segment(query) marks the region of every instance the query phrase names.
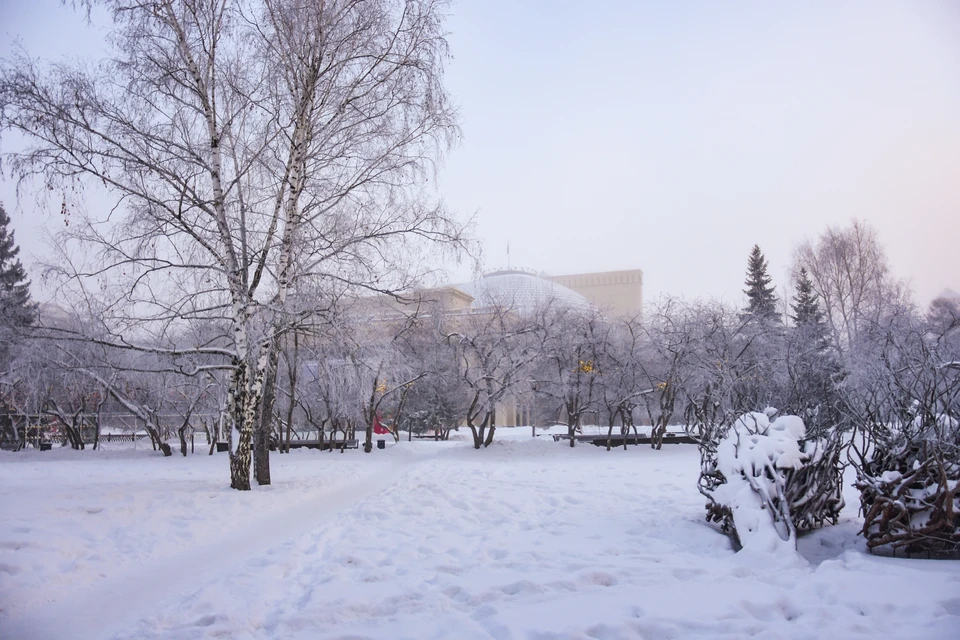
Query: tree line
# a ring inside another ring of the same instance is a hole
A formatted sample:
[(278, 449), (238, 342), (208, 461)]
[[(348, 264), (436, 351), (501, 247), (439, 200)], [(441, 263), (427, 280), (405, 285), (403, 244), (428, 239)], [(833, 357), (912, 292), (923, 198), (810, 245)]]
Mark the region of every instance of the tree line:
[[(470, 255), (465, 223), (449, 212), (431, 188), (434, 171), (459, 135), (457, 113), (442, 81), (449, 53), (443, 26), (446, 4), (439, 0), (309, 2), (302, 0), (90, 0), (106, 9), (113, 22), (110, 56), (95, 65), (39, 62), (20, 50), (0, 64), (0, 134), (22, 136), (26, 146), (4, 154), (4, 167), (27, 189), (58, 205), (64, 222), (41, 273), (58, 306), (39, 310), (32, 302), (4, 211), (0, 246), (3, 360), (1, 388), (7, 406), (57, 419), (75, 447), (84, 416), (115, 406), (133, 414), (167, 455), (160, 415), (177, 414), (181, 434), (196, 416), (215, 416), (229, 443), (231, 487), (270, 483), (269, 446), (288, 442), (302, 424), (333, 434), (362, 432), (369, 452), (373, 426), (385, 416), (394, 430), (467, 428), (477, 450), (493, 444), (505, 404), (532, 399), (523, 414), (565, 423), (571, 436), (586, 420), (627, 431), (647, 422), (659, 447), (669, 424), (680, 424), (701, 443), (704, 491), (718, 482), (715, 451), (740, 415), (772, 407), (804, 419), (809, 437), (827, 442), (829, 465), (841, 464), (840, 450), (856, 468), (871, 541), (956, 545), (958, 460), (958, 314), (956, 301), (938, 300), (923, 313), (912, 303), (909, 288), (893, 276), (875, 232), (861, 221), (827, 231), (797, 248), (790, 275), (792, 292), (778, 296), (759, 246), (749, 254), (744, 304), (664, 298), (633, 319), (547, 301), (531, 310), (502, 299), (467, 313), (451, 310), (429, 295), (433, 254)], [(107, 194), (117, 206), (102, 210), (84, 204), (96, 194)]]

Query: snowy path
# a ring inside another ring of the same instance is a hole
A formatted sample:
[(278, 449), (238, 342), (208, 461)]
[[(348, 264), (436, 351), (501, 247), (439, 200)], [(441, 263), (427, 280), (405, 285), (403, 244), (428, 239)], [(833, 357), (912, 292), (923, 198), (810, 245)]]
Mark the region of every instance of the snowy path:
[(572, 450), (547, 442), (501, 443), (480, 453), (465, 447), (440, 451), (404, 476), (403, 481), (341, 513), (342, 517), (223, 575), (119, 634), (121, 640), (211, 640), (215, 638), (306, 640), (326, 639), (595, 640), (694, 638), (870, 638), (891, 636), (952, 640), (960, 614), (960, 564), (898, 561), (865, 556), (851, 522), (804, 541), (809, 558), (749, 558), (731, 552), (727, 539), (703, 522), (703, 500), (694, 489), (699, 460), (695, 449), (673, 448), (659, 452), (641, 448), (609, 453), (589, 446)]
[[(156, 509), (161, 496), (173, 495), (177, 509), (160, 512), (181, 519), (195, 511), (203, 519), (187, 523), (195, 548), (174, 552), (158, 537), (154, 553), (139, 566), (126, 565), (86, 590), (58, 587), (83, 581), (59, 582), (55, 555), (19, 531), (29, 526), (47, 536), (63, 529), (55, 545), (72, 550), (66, 574), (107, 568), (84, 540), (106, 533), (115, 541), (148, 533), (128, 523), (112, 534), (110, 529), (127, 512), (103, 506), (90, 487), (104, 479), (72, 474), (78, 504), (62, 501), (63, 486), (45, 486), (38, 480), (63, 462), (22, 469), (0, 468), (0, 498), (10, 501), (8, 483), (38, 505), (15, 522), (0, 522), (0, 638), (90, 638), (118, 640), (346, 640), (665, 640), (673, 638), (901, 638), (952, 640), (960, 623), (960, 563), (872, 557), (856, 533), (859, 524), (855, 490), (851, 490), (841, 523), (801, 539), (800, 555), (752, 557), (732, 552), (726, 538), (703, 521), (703, 499), (695, 490), (699, 461), (696, 449), (677, 446), (657, 452), (641, 447), (609, 452), (592, 447), (571, 448), (527, 437), (479, 451), (453, 443), (403, 443), (372, 455), (281, 456), (283, 485), (247, 494), (199, 487), (222, 482), (222, 467), (203, 470), (204, 461), (185, 459), (179, 469), (168, 460), (150, 468), (162, 490), (139, 486), (128, 491)], [(271, 503), (289, 506), (229, 534), (207, 535), (210, 523), (236, 523), (237, 508), (259, 514)], [(190, 468), (197, 468), (198, 478), (182, 486), (176, 484)], [(156, 522), (168, 536), (181, 533), (175, 524)], [(37, 593), (57, 603), (36, 607)], [(3, 598), (18, 600), (4, 610)], [(5, 563), (15, 571), (4, 578)]]
[(177, 555), (161, 557), (132, 567), (122, 574), (80, 590), (62, 592), (39, 609), (22, 616), (5, 620), (0, 627), (4, 640), (51, 640), (64, 638), (67, 629), (72, 640), (99, 640), (114, 636), (117, 632), (150, 615), (168, 601), (178, 599), (210, 578), (232, 571), (271, 548), (281, 547), (292, 538), (328, 524), (344, 509), (387, 488), (420, 457), (404, 456), (378, 467), (376, 474), (371, 474), (334, 492), (328, 492), (291, 505), (277, 513), (255, 519), (248, 525), (211, 540)]

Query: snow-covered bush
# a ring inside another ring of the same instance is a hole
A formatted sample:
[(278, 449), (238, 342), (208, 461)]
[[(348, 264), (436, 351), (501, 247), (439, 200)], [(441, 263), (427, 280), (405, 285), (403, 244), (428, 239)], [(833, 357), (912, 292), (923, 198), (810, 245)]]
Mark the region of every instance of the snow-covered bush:
[(886, 546), (894, 550), (901, 549), (907, 553), (934, 552), (954, 552), (960, 548), (960, 496), (957, 489), (960, 484), (960, 421), (950, 416), (941, 414), (936, 416), (918, 417), (907, 426), (888, 426), (883, 438), (877, 438), (867, 451), (857, 450), (860, 455), (856, 487), (860, 490), (864, 524), (862, 532), (871, 550)]
[(843, 502), (841, 495), (838, 466), (839, 448), (831, 441), (805, 440), (806, 430), (802, 418), (786, 415), (771, 420), (777, 410), (769, 409), (763, 413), (746, 413), (733, 421), (713, 447), (702, 445), (701, 491), (707, 498), (707, 519), (721, 524), (722, 529), (730, 535), (738, 548), (773, 551), (783, 548), (795, 549), (797, 529), (817, 527), (827, 520), (835, 521)]
[(870, 550), (902, 551), (908, 554), (960, 552), (960, 502), (957, 492), (960, 476), (960, 344), (955, 340), (960, 334), (960, 318), (938, 325), (909, 314), (880, 326), (872, 340), (861, 345), (851, 379), (843, 387), (844, 404), (856, 428), (851, 447), (851, 461), (856, 470), (864, 524), (862, 533)]
[(836, 524), (841, 510), (845, 504), (842, 492), (843, 465), (840, 460), (845, 448), (844, 438), (838, 430), (826, 432), (822, 438), (811, 437), (809, 432), (800, 449), (807, 458), (801, 468), (785, 470), (787, 496), (790, 506), (791, 517), (795, 527), (799, 531), (811, 530), (827, 524)]

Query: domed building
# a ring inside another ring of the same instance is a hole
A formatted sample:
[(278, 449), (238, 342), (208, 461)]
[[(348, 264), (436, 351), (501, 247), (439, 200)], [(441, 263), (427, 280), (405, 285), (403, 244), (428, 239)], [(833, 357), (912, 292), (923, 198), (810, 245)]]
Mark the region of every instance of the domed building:
[(614, 316), (635, 317), (641, 315), (643, 300), (643, 273), (640, 269), (554, 276), (520, 269), (505, 269), (486, 273), (477, 280), (452, 285), (433, 290), (430, 295), (443, 298), (446, 308), (464, 310), (475, 310), (495, 304), (509, 306), (520, 312), (527, 312), (552, 299), (575, 308), (597, 307)]
[[(549, 302), (573, 309), (600, 308), (614, 316), (633, 317), (640, 315), (642, 306), (642, 271), (636, 270), (590, 273), (556, 276), (519, 269), (508, 269), (489, 272), (470, 282), (456, 284), (443, 289), (447, 308), (472, 313), (483, 313), (483, 309), (496, 305), (507, 307), (519, 314), (529, 313)], [(536, 398), (528, 393), (504, 398), (497, 409), (499, 427), (513, 427), (522, 425), (535, 426), (540, 422)]]
[[(518, 269), (506, 269), (489, 272), (472, 281), (418, 291), (404, 299), (382, 296), (375, 299), (378, 315), (395, 313), (397, 317), (405, 317), (425, 303), (438, 305), (446, 311), (465, 319), (491, 312), (493, 306), (501, 306), (518, 315), (524, 315), (549, 302), (577, 310), (595, 307), (612, 316), (635, 317), (640, 316), (642, 304), (642, 271), (636, 270), (589, 273), (555, 276)], [(533, 393), (505, 397), (497, 406), (497, 427), (537, 426), (541, 423), (540, 408)]]
[(512, 269), (490, 272), (471, 282), (453, 285), (454, 288), (472, 297), (471, 308), (476, 309), (496, 305), (512, 308), (519, 313), (528, 313), (545, 304), (552, 302), (576, 309), (585, 309), (591, 306), (590, 300), (569, 288), (529, 271)]

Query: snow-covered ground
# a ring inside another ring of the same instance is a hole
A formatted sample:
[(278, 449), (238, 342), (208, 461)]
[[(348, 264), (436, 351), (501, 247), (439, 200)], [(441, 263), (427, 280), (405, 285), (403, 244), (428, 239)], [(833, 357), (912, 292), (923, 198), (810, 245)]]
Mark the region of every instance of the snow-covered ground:
[(778, 558), (733, 553), (726, 538), (703, 520), (703, 499), (696, 490), (699, 460), (695, 446), (671, 445), (658, 452), (642, 446), (612, 451), (530, 438), (530, 429), (498, 430), (499, 443), (477, 452), (463, 442), (404, 442), (370, 454), (303, 451), (271, 458), (275, 485), (243, 494), (227, 489), (226, 454), (163, 458), (148, 448), (0, 453), (0, 638), (137, 638), (380, 638), (384, 639), (713, 638), (957, 638), (960, 627), (960, 562), (882, 558), (867, 555), (858, 530), (856, 494), (851, 491), (842, 524), (800, 539), (800, 556)]

